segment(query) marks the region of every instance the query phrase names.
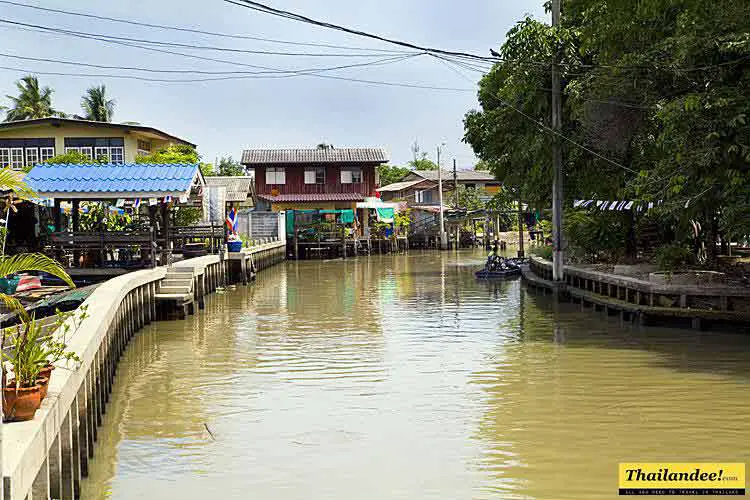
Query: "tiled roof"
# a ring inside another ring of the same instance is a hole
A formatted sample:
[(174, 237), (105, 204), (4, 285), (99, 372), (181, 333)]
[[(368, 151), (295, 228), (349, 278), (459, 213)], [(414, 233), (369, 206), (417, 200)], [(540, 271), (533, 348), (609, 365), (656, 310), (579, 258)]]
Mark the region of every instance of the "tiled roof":
[(242, 202), (246, 201), (253, 191), (253, 187), (254, 178), (251, 176), (210, 176), (205, 178), (207, 186), (221, 186), (226, 187), (226, 202)]
[(415, 180), (392, 183), (388, 185), (378, 188), (377, 191), (384, 192), (398, 192), (404, 190), (421, 183), (428, 182), (428, 179), (415, 179)]
[(312, 194), (281, 194), (276, 196), (266, 195), (258, 195), (258, 197), (272, 202), (306, 202), (329, 201), (363, 201), (365, 197), (359, 193), (316, 193)]
[[(458, 181), (475, 182), (497, 182), (497, 179), (489, 171), (463, 170), (456, 170), (456, 176)], [(415, 176), (434, 181), (438, 180), (438, 170), (421, 170), (417, 171), (413, 171), (407, 176), (411, 178)], [(453, 171), (449, 170), (443, 169), (441, 173), (443, 181), (453, 181)]]
[(338, 148), (319, 149), (251, 149), (243, 151), (241, 163), (247, 165), (289, 164), (310, 163), (384, 163), (389, 161), (388, 157), (384, 150), (379, 148)]
[(42, 195), (58, 193), (127, 193), (134, 196), (138, 193), (186, 193), (190, 188), (199, 168), (198, 164), (45, 164), (34, 167), (24, 179), (30, 187)]

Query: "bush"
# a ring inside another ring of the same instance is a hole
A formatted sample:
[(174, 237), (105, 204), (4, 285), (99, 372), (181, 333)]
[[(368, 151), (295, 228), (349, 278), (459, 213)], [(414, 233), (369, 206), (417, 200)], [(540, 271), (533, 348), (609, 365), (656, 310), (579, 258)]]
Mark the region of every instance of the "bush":
[(551, 261), (553, 257), (553, 249), (551, 245), (546, 245), (544, 246), (539, 246), (531, 248), (531, 253), (536, 256)]
[(681, 267), (693, 264), (695, 260), (692, 251), (685, 247), (673, 244), (663, 246), (657, 249), (655, 255), (657, 267), (663, 271), (671, 271)]
[(571, 254), (586, 260), (616, 262), (621, 256), (625, 248), (627, 232), (627, 226), (621, 213), (612, 213), (604, 211), (592, 213), (584, 210), (577, 209), (566, 211), (564, 218), (564, 229), (567, 236)]

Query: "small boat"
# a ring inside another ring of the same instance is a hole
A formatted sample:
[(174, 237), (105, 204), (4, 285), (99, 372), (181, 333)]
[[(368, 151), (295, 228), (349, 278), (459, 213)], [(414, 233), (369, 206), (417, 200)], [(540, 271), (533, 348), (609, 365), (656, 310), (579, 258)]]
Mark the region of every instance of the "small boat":
[(482, 279), (498, 279), (509, 278), (515, 276), (520, 275), (522, 269), (518, 268), (512, 268), (502, 270), (504, 269), (490, 271), (485, 269), (480, 270), (475, 272), (475, 277)]
[(488, 257), (488, 261), (483, 269), (475, 272), (475, 276), (480, 279), (501, 279), (513, 277), (521, 274), (521, 264), (523, 263), (523, 259), (502, 257), (497, 255), (491, 256)]

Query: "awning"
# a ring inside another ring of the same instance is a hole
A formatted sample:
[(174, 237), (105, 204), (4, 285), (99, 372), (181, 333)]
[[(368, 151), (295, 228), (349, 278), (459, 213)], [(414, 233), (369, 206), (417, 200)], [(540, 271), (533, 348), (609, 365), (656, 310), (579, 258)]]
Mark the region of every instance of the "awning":
[(380, 222), (390, 223), (394, 223), (394, 208), (377, 208), (376, 211), (377, 217)]
[(356, 208), (365, 208), (372, 209), (385, 208), (389, 208), (394, 209), (400, 205), (397, 203), (386, 202), (378, 201), (368, 200), (363, 202), (359, 202), (356, 204)]

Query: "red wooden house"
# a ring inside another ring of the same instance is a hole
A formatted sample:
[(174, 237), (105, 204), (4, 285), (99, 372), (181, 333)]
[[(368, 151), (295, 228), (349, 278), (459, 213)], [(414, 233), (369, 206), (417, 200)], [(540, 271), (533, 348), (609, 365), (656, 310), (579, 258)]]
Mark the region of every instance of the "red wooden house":
[(357, 202), (362, 202), (367, 197), (375, 196), (379, 183), (377, 167), (389, 161), (386, 153), (381, 148), (339, 148), (329, 147), (310, 149), (252, 149), (243, 151), (241, 163), (255, 172), (256, 209), (276, 211), (294, 209), (299, 210), (322, 209), (355, 209)]

